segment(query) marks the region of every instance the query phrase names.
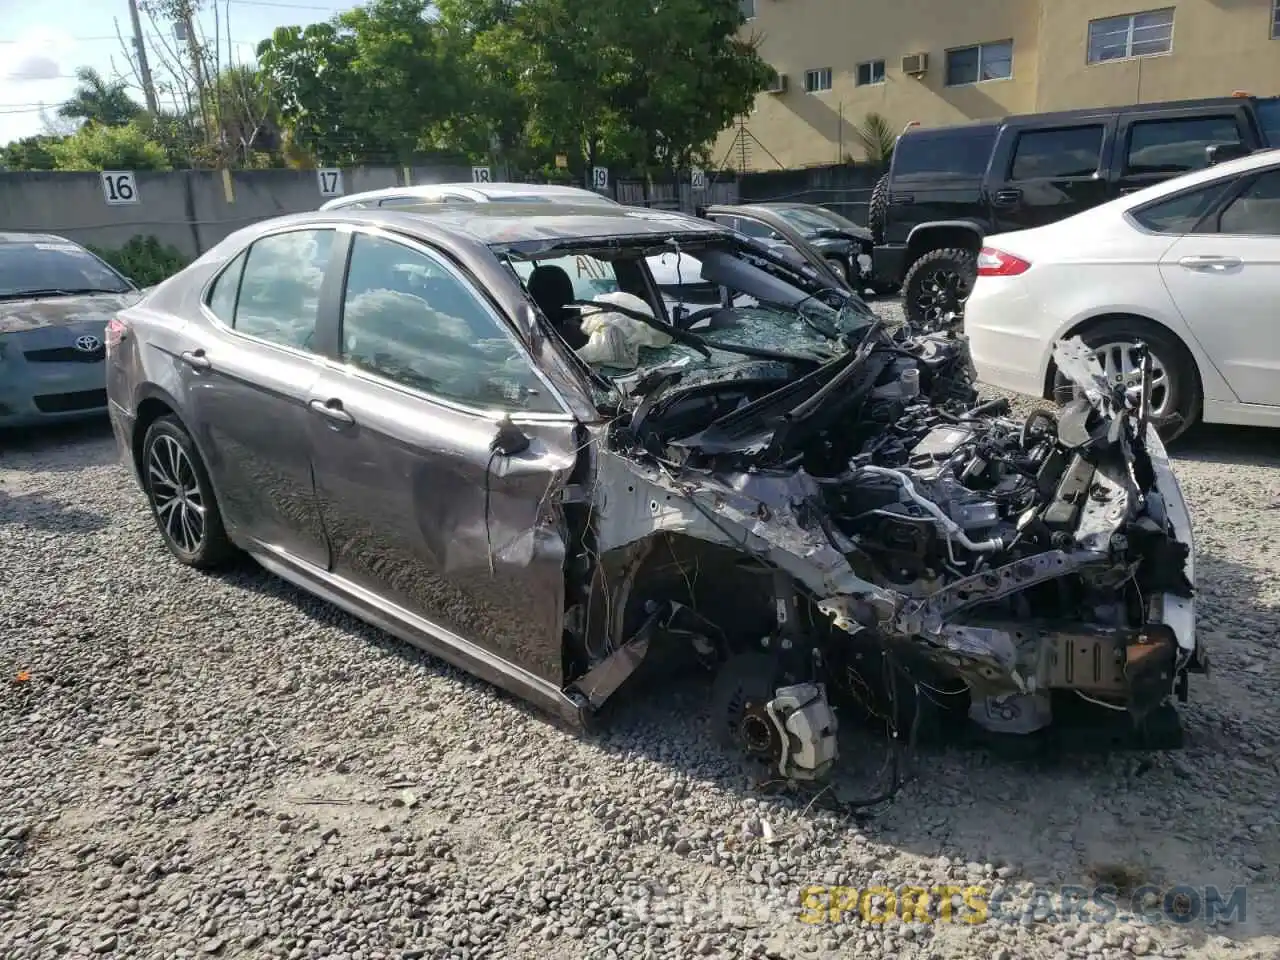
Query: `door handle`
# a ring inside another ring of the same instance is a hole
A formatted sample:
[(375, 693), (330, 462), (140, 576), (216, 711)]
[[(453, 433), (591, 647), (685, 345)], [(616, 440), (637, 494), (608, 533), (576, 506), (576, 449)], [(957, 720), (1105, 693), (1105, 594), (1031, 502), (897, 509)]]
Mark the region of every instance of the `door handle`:
[(1239, 257), (1207, 255), (1203, 256), (1191, 256), (1180, 259), (1179, 264), (1187, 269), (1205, 272), (1218, 272), (1242, 265), (1242, 261)]
[(337, 424), (349, 425), (355, 422), (354, 417), (344, 409), (341, 400), (336, 398), (332, 398), (326, 401), (315, 399), (311, 400), (308, 405), (311, 410)]
[(997, 191), (994, 195), (993, 201), (996, 206), (1011, 206), (1015, 205), (1021, 201), (1023, 195), (1021, 189), (1006, 189)]
[(196, 370), (208, 370), (211, 366), (211, 362), (205, 354), (205, 350), (201, 348), (193, 351), (184, 352), (180, 355), (180, 359), (190, 367)]

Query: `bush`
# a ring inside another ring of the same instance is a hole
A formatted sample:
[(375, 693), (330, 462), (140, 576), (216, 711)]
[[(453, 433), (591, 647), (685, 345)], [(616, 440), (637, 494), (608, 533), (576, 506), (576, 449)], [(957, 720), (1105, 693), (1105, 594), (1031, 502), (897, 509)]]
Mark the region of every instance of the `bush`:
[(147, 287), (162, 281), (185, 267), (189, 261), (174, 246), (162, 245), (155, 235), (134, 237), (122, 247), (114, 249), (90, 247), (93, 252), (141, 287)]
[(55, 160), (55, 169), (68, 171), (115, 170), (170, 170), (170, 163), (163, 146), (149, 139), (135, 121), (120, 127), (106, 127), (95, 124), (83, 126), (74, 134), (59, 142), (48, 144), (47, 151)]

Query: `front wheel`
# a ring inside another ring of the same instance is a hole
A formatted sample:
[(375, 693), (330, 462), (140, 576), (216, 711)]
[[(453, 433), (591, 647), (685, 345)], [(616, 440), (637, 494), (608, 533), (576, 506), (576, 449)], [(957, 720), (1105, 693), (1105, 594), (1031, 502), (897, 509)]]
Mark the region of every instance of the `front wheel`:
[(829, 257), (824, 260), (829, 268), (833, 271), (844, 281), (848, 284), (850, 277), (850, 271), (846, 262), (840, 258), (834, 257)]
[(913, 262), (903, 280), (904, 309), (908, 320), (914, 327), (925, 332), (949, 329), (958, 325), (963, 316), (964, 304), (971, 292), (977, 277), (977, 259), (973, 251), (957, 248), (944, 248), (927, 252)]
[(226, 533), (207, 473), (189, 435), (176, 418), (167, 415), (150, 424), (144, 437), (141, 468), (145, 489), (155, 521), (167, 548), (181, 563), (199, 569), (207, 569), (220, 565), (233, 555), (234, 549)]
[[(1177, 338), (1152, 324), (1136, 320), (1118, 319), (1107, 321), (1084, 333), (1081, 338), (1093, 351), (1108, 381), (1127, 388), (1139, 385), (1141, 378), (1137, 343), (1145, 342), (1151, 355), (1152, 374), (1151, 393), (1151, 421), (1164, 441), (1171, 442), (1181, 436), (1197, 422), (1201, 414), (1202, 392), (1191, 357)], [(1079, 389), (1055, 368), (1053, 383), (1053, 399), (1060, 404), (1069, 402), (1079, 396)]]

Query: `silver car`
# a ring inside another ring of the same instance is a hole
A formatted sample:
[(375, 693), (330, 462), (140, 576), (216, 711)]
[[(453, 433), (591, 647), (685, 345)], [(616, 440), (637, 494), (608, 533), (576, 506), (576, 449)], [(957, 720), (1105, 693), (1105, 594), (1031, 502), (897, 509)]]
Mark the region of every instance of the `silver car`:
[(106, 323), (118, 311), (136, 302), (139, 294), (133, 283), (83, 247), (57, 235), (0, 232), (0, 426), (22, 426), (105, 414), (107, 406), (104, 371)]
[[(209, 568), (241, 548), (278, 575), (573, 722), (586, 723), (642, 664), (676, 657), (712, 672), (711, 731), (793, 780), (824, 778), (837, 759), (837, 709), (867, 710), (901, 732), (931, 709), (993, 733), (1032, 734), (1053, 724), (1065, 698), (1143, 732), (1178, 730), (1174, 701), (1203, 662), (1194, 627), (1192, 536), (1186, 508), (1157, 436), (1145, 425), (1147, 399), (1094, 384), (1088, 359), (1063, 351), (1060, 365), (1089, 395), (1061, 413), (1013, 419), (1002, 400), (978, 405), (962, 341), (885, 327), (859, 298), (708, 220), (629, 208), (473, 204), (396, 210), (337, 210), (285, 217), (240, 230), (118, 317), (109, 330), (108, 381), (113, 426), (169, 550), (184, 564)], [(659, 249), (680, 250), (721, 293), (720, 303), (685, 316), (669, 316), (646, 259)], [(575, 287), (567, 267), (576, 264), (603, 286)]]

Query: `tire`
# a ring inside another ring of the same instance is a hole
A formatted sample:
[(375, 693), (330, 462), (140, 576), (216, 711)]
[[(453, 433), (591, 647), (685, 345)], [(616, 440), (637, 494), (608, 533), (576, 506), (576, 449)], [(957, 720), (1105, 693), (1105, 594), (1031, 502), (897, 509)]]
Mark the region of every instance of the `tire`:
[(902, 284), (905, 311), (908, 321), (920, 331), (932, 331), (957, 326), (963, 317), (964, 303), (972, 291), (977, 275), (977, 259), (974, 252), (960, 248), (943, 248), (929, 251), (915, 260), (907, 271)]
[(212, 569), (225, 563), (233, 557), (236, 551), (227, 535), (206, 469), (188, 433), (174, 416), (163, 416), (154, 421), (147, 430), (143, 442), (140, 468), (152, 514), (165, 545), (179, 562), (196, 569)]
[[(1112, 377), (1117, 375), (1116, 359), (1132, 361), (1123, 350), (1125, 345), (1142, 341), (1149, 345), (1153, 362), (1152, 422), (1165, 442), (1175, 441), (1199, 421), (1202, 411), (1202, 389), (1190, 354), (1177, 337), (1153, 323), (1136, 318), (1116, 318), (1098, 323), (1082, 332), (1081, 337), (1088, 346), (1094, 349), (1109, 348), (1103, 361), (1104, 371)], [(1055, 368), (1051, 383), (1051, 398), (1060, 404), (1070, 401), (1077, 394), (1074, 386)]]
[(868, 203), (868, 227), (871, 231), (875, 244), (883, 243), (887, 219), (889, 191), (889, 175), (887, 172), (878, 180), (873, 189)]

